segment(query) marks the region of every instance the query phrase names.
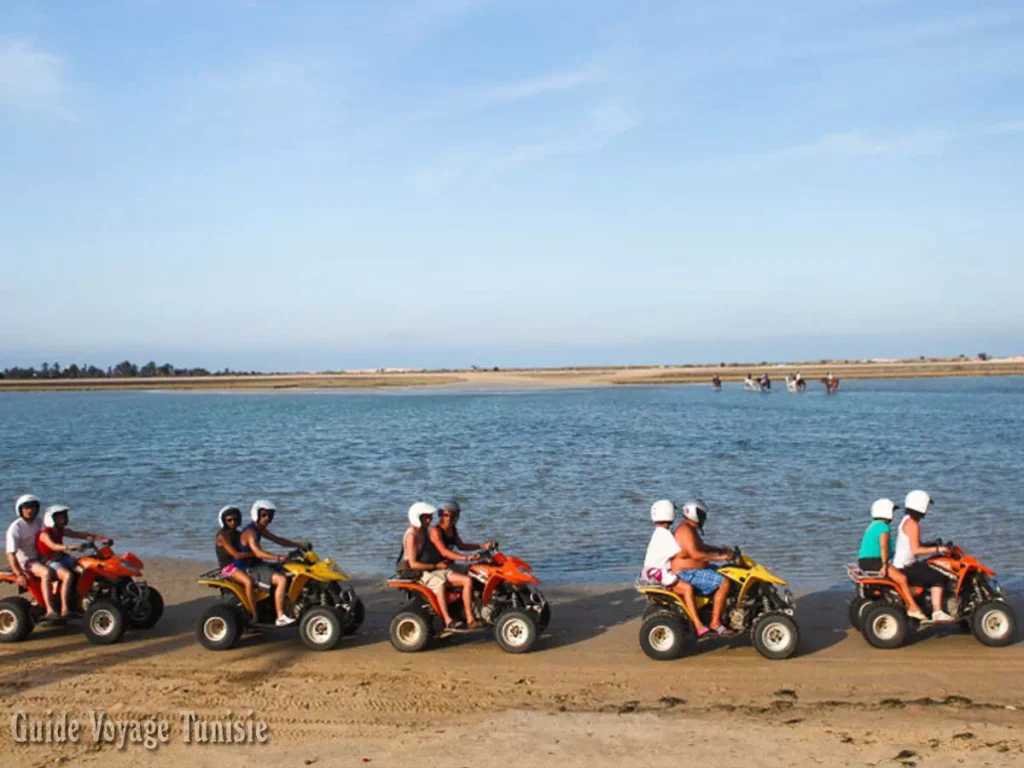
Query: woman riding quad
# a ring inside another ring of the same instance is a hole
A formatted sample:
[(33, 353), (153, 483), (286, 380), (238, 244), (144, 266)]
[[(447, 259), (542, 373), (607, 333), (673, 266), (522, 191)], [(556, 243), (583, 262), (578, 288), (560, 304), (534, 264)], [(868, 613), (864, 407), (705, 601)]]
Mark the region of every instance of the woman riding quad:
[(247, 572), (249, 561), (242, 545), (240, 528), (242, 517), (239, 507), (227, 505), (218, 512), (219, 529), (215, 541), (215, 550), (218, 563), (221, 568), (221, 575), (242, 585), (250, 611), (253, 623), (258, 623), (259, 619), (256, 608), (255, 590), (253, 580)]
[(947, 548), (940, 546), (924, 546), (921, 542), (921, 524), (932, 501), (930, 495), (922, 490), (913, 490), (906, 497), (904, 506), (905, 513), (899, 525), (893, 563), (912, 585), (931, 588), (932, 622), (950, 622), (953, 618), (943, 610), (943, 589), (946, 580), (942, 575), (932, 569), (921, 557), (947, 553)]
[(110, 541), (104, 537), (89, 532), (77, 531), (68, 528), (70, 510), (66, 505), (50, 505), (46, 510), (43, 521), (43, 527), (37, 538), (37, 550), (43, 563), (56, 574), (60, 584), (61, 600), (61, 618), (68, 618), (71, 606), (71, 595), (73, 586), (72, 573), (77, 564), (77, 559), (68, 553), (77, 547), (64, 545), (64, 537), (94, 541)]
[(926, 617), (914, 599), (906, 576), (898, 569), (890, 565), (895, 551), (895, 542), (892, 538), (890, 528), (894, 510), (899, 507), (887, 498), (875, 500), (871, 508), (871, 516), (873, 520), (864, 533), (858, 555), (858, 566), (864, 571), (875, 571), (880, 573), (882, 577), (892, 579), (910, 599), (908, 614), (911, 618), (923, 621)]
[(672, 561), (682, 550), (671, 532), (671, 525), (675, 520), (676, 507), (671, 500), (659, 500), (652, 505), (650, 515), (655, 527), (647, 549), (641, 575), (642, 581), (658, 583), (681, 596), (691, 617), (698, 639), (706, 635), (711, 631), (700, 619), (694, 599), (694, 587), (678, 578), (671, 568)]

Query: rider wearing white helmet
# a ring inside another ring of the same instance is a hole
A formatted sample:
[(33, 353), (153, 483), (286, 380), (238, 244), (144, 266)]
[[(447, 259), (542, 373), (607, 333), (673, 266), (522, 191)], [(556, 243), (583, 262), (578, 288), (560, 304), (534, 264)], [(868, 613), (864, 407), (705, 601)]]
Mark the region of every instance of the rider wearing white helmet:
[(953, 618), (943, 610), (943, 588), (945, 584), (945, 578), (930, 567), (924, 559), (933, 555), (946, 553), (946, 548), (939, 546), (924, 546), (921, 541), (921, 524), (932, 502), (930, 495), (922, 490), (914, 490), (907, 494), (904, 505), (905, 513), (899, 526), (893, 562), (911, 585), (930, 588), (932, 615), (932, 622), (950, 622)]
[(260, 499), (253, 504), (250, 510), (251, 523), (241, 532), (241, 551), (246, 555), (247, 571), (255, 583), (267, 589), (273, 589), (277, 616), (275, 626), (285, 626), (295, 623), (296, 619), (284, 613), (284, 601), (287, 579), (278, 566), (287, 560), (286, 556), (273, 554), (263, 549), (261, 545), (263, 536), (283, 547), (299, 549), (308, 548), (310, 544), (297, 542), (276, 535), (269, 531), (269, 526), (276, 514), (276, 507), (270, 500)]
[[(420, 559), (424, 563), (453, 562), (472, 562), (481, 558), (478, 550), (489, 550), (494, 542), (488, 541), (481, 544), (464, 542), (459, 534), (457, 525), (461, 515), (461, 508), (458, 502), (453, 499), (442, 504), (438, 511), (438, 522), (430, 528)], [(477, 628), (478, 623), (473, 611), (472, 593), (473, 581), (466, 573), (452, 571), (448, 577), (448, 583), (461, 589), (464, 611), (469, 629)], [(459, 550), (475, 552), (469, 555), (461, 554)]]
[(672, 569), (672, 561), (681, 551), (670, 529), (676, 514), (676, 507), (672, 501), (664, 499), (656, 502), (651, 507), (650, 516), (655, 527), (646, 551), (644, 563), (641, 572), (641, 580), (660, 584), (681, 596), (693, 620), (698, 637), (706, 635), (709, 631), (700, 619), (694, 599), (694, 590), (690, 584), (679, 579)]
[(217, 517), (219, 529), (215, 539), (215, 553), (221, 570), (220, 575), (224, 578), (232, 580), (241, 585), (245, 594), (253, 623), (258, 623), (259, 618), (256, 607), (255, 586), (252, 578), (248, 572), (248, 567), (255, 562), (250, 560), (251, 550), (243, 550), (241, 538), (241, 528), (242, 514), (238, 506), (226, 505), (219, 510)]
[(29, 576), (34, 576), (40, 580), (46, 611), (45, 620), (54, 620), (59, 618), (52, 601), (51, 586), (53, 573), (40, 559), (37, 547), (37, 539), (42, 526), (42, 521), (39, 516), (40, 502), (36, 497), (30, 494), (19, 496), (15, 503), (16, 518), (7, 529), (5, 540), (7, 559), (20, 587), (27, 588)]
[[(430, 558), (430, 549), (436, 554), (436, 549), (428, 546), (430, 524), (437, 510), (433, 505), (426, 502), (416, 502), (409, 507), (407, 514), (409, 525), (403, 536), (402, 549), (397, 564), (397, 571), (400, 576), (413, 579), (417, 579), (431, 590), (438, 596), (438, 603), (445, 628), (451, 630), (465, 629), (463, 623), (453, 621), (448, 610), (445, 592), (446, 585), (454, 574), (449, 567), (449, 563), (439, 556)], [(467, 617), (472, 617), (471, 602)]]
[(37, 538), (37, 548), (42, 562), (56, 574), (61, 586), (61, 617), (65, 618), (70, 614), (73, 582), (71, 577), (73, 569), (77, 566), (77, 558), (67, 553), (77, 548), (63, 544), (65, 537), (94, 541), (108, 541), (103, 537), (89, 532), (77, 531), (68, 528), (70, 510), (66, 505), (56, 504), (47, 507), (43, 520), (43, 527)]
[(692, 585), (695, 590), (706, 596), (714, 595), (712, 617), (709, 630), (720, 635), (726, 635), (730, 632), (721, 622), (721, 616), (729, 588), (728, 582), (713, 568), (709, 567), (710, 563), (727, 561), (732, 558), (732, 550), (706, 545), (701, 535), (707, 516), (707, 508), (703, 501), (694, 500), (686, 503), (683, 508), (684, 523), (676, 528), (675, 539), (681, 549), (673, 561), (674, 571), (680, 579)]
[(926, 620), (925, 616), (914, 599), (907, 580), (900, 570), (890, 566), (895, 550), (895, 543), (890, 528), (894, 511), (899, 506), (887, 498), (882, 498), (875, 501), (871, 507), (872, 522), (864, 533), (858, 554), (858, 566), (864, 571), (876, 571), (895, 582), (910, 600), (908, 615), (916, 620)]

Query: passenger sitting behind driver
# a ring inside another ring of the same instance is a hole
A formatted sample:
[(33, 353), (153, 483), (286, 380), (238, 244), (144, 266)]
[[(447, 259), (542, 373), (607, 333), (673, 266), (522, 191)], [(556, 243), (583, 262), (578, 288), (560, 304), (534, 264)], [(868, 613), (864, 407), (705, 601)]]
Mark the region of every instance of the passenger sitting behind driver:
[(897, 584), (910, 600), (908, 616), (922, 622), (927, 619), (914, 598), (908, 581), (905, 575), (891, 564), (895, 549), (895, 543), (890, 528), (894, 510), (899, 507), (889, 499), (883, 498), (874, 502), (871, 508), (872, 523), (868, 527), (863, 536), (858, 555), (858, 566), (865, 571), (876, 571)]
[(682, 551), (671, 531), (671, 525), (675, 518), (675, 505), (669, 500), (658, 500), (651, 508), (651, 519), (656, 525), (648, 546), (641, 575), (643, 580), (658, 583), (679, 595), (682, 599), (693, 621), (698, 639), (703, 637), (711, 631), (700, 619), (694, 599), (694, 589), (690, 584), (679, 579), (671, 568), (671, 560)]
[(242, 517), (239, 508), (230, 505), (222, 508), (217, 515), (220, 527), (215, 540), (215, 550), (222, 577), (235, 581), (243, 587), (249, 606), (253, 623), (258, 623), (258, 617), (253, 579), (247, 574), (247, 554), (242, 551), (241, 534), (240, 530)]

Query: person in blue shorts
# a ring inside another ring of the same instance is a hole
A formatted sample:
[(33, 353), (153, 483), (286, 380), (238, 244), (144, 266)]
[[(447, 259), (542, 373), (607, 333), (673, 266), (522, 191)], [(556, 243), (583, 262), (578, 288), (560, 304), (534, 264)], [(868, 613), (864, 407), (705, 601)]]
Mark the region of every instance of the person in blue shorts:
[(721, 616), (729, 589), (728, 581), (709, 565), (713, 562), (728, 562), (732, 557), (732, 549), (712, 547), (704, 543), (701, 535), (707, 516), (707, 506), (700, 500), (688, 501), (682, 508), (683, 523), (677, 527), (674, 535), (681, 551), (672, 560), (672, 569), (679, 579), (691, 585), (695, 591), (705, 596), (713, 596), (712, 615), (709, 629), (719, 635), (731, 634), (721, 622)]

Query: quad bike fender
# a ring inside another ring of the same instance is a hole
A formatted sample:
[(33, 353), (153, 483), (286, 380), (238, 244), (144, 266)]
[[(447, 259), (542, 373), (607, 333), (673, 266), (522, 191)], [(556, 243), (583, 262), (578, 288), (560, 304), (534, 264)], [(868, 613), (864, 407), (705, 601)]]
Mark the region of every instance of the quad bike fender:
[[(250, 605), (246, 597), (245, 591), (242, 585), (232, 580), (224, 579), (199, 579), (199, 584), (227, 591), (233, 595), (244, 606), (246, 610), (252, 613), (254, 606)], [(255, 594), (257, 604), (270, 597), (270, 593), (256, 587)]]
[[(431, 607), (435, 614), (441, 615), (440, 604), (437, 594), (432, 590), (420, 583), (404, 581), (387, 581), (389, 587), (397, 588), (418, 596)], [(459, 597), (457, 593), (451, 593), (447, 595), (449, 603), (457, 601)]]
[[(670, 590), (660, 587), (638, 587), (638, 590), (648, 598), (649, 603), (654, 604), (668, 601), (675, 606), (689, 619), (692, 624), (696, 618), (691, 614), (681, 596)], [(698, 610), (709, 602), (711, 598), (695, 595), (694, 599)]]

